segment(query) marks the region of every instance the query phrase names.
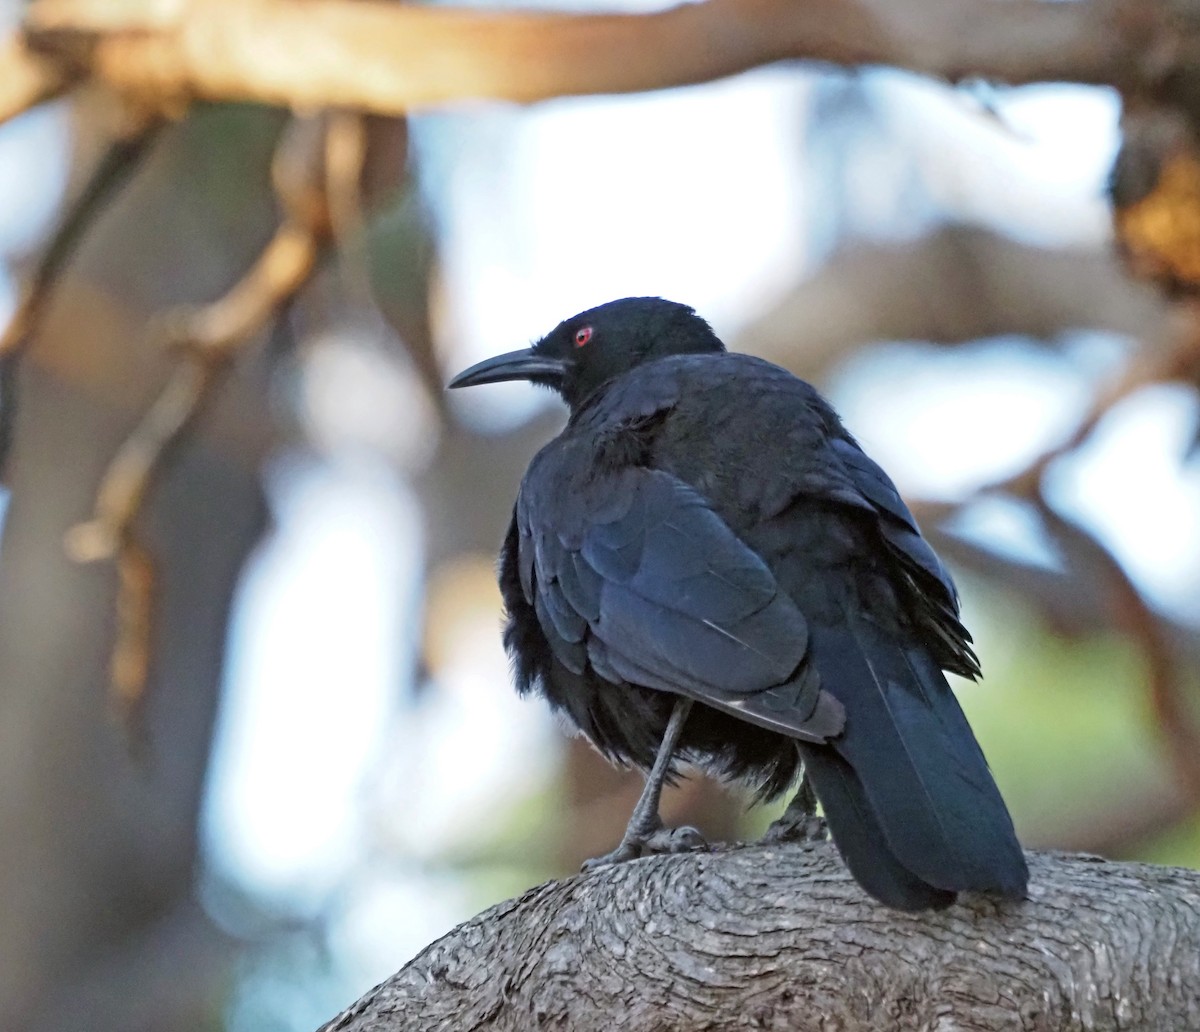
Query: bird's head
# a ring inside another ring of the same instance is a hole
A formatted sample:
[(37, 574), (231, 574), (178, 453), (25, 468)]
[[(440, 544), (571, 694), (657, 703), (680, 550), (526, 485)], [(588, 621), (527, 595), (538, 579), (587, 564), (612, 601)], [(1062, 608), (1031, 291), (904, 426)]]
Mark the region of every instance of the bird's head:
[(525, 380), (557, 390), (573, 411), (603, 383), (642, 364), (672, 355), (724, 351), (723, 345), (706, 322), (688, 306), (658, 298), (625, 298), (601, 305), (567, 319), (530, 348), (500, 355), (472, 366), (454, 378), (448, 387), (455, 388), (509, 380)]

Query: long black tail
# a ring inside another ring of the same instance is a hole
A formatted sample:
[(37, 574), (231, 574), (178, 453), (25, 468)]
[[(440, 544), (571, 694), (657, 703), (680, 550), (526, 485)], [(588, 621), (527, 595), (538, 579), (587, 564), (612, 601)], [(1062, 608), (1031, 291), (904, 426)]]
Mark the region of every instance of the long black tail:
[(804, 759), (806, 777), (810, 778), (837, 846), (855, 880), (872, 896), (891, 907), (911, 911), (944, 907), (955, 900), (955, 893), (934, 888), (909, 871), (895, 856), (853, 769), (832, 750), (798, 743)]
[(958, 891), (983, 891), (1023, 899), (1029, 874), (1009, 815), (976, 740), (939, 666), (921, 649), (903, 648), (866, 618), (838, 627), (813, 627), (810, 648), (823, 684), (846, 708), (845, 732), (828, 746), (800, 745), (835, 841), (856, 879), (882, 902), (903, 909), (919, 909), (948, 903)]

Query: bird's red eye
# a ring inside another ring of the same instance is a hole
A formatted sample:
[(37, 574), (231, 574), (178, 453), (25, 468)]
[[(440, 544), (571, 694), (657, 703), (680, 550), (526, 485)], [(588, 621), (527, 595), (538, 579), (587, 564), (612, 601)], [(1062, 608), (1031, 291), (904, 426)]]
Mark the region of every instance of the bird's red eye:
[(574, 338), (575, 347), (582, 347), (590, 341), (593, 335), (593, 328), (590, 326), (585, 326), (576, 331)]

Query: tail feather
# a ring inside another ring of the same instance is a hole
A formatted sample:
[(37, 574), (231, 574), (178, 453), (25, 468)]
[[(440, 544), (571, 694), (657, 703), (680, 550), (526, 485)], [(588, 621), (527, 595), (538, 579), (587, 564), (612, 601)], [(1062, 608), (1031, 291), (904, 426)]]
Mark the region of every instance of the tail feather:
[[(878, 825), (894, 859), (921, 881), (943, 891), (989, 891), (1016, 898), (1025, 896), (1027, 868), (1008, 813), (977, 742), (939, 666), (920, 649), (906, 649), (868, 620), (856, 619), (838, 627), (812, 627), (811, 650), (825, 687), (842, 702), (846, 710), (845, 734), (831, 743), (862, 790), (834, 787), (830, 800), (822, 797), (820, 780), (814, 781), (836, 839), (840, 822), (842, 838), (870, 836), (862, 825)], [(859, 811), (868, 806), (871, 820), (833, 813), (851, 799)]]
[(943, 907), (953, 902), (956, 894), (932, 886), (915, 875), (899, 861), (893, 852), (853, 769), (831, 749), (800, 744), (806, 776), (810, 778), (822, 806), (835, 843), (852, 875), (868, 893), (885, 904), (900, 910), (913, 911)]

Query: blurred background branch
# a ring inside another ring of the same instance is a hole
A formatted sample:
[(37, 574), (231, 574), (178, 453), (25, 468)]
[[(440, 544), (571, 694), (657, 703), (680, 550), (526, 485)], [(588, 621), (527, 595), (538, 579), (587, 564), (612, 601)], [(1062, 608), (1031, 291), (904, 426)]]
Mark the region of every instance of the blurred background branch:
[(329, 126), (337, 124), (338, 118), (295, 121), (283, 135), (273, 165), (273, 182), (285, 218), (245, 276), (220, 299), (202, 307), (177, 308), (151, 319), (148, 330), (155, 346), (174, 354), (177, 363), (161, 393), (117, 452), (99, 485), (94, 518), (70, 529), (65, 542), (69, 556), (82, 562), (116, 558), (119, 579), (117, 634), (111, 670), (114, 699), (126, 721), (138, 731), (150, 661), (154, 582), (152, 557), (133, 529), (147, 494), (170, 449), (181, 438), (208, 399), (236, 350), (247, 343), (295, 297), (311, 275), (330, 232), (331, 219), (325, 163)]
[(788, 58), (852, 65), (885, 64), (955, 81), (973, 76), (1016, 84), (1060, 80), (1144, 87), (1173, 72), (1169, 56), (1186, 50), (1187, 36), (1168, 5), (1096, 0), (1066, 5), (1049, 0), (929, 0), (792, 3), (787, 0), (708, 0), (648, 14), (604, 15), (408, 6), (373, 0), (309, 0), (301, 5), (272, 0), (166, 4), (143, 0), (35, 0), (23, 28), (30, 45), (141, 101), (248, 100), (299, 107), (339, 105), (390, 115), (448, 102), (483, 98), (527, 102), (559, 96), (643, 91), (703, 82)]
[(20, 298), (4, 329), (0, 334), (0, 473), (2, 473), (11, 439), (11, 428), (16, 405), (14, 368), (22, 350), (36, 329), (54, 283), (90, 223), (137, 167), (152, 142), (159, 124), (155, 122), (141, 122), (110, 143), (45, 248), (36, 266), (22, 285)]
[(32, 50), (20, 35), (12, 34), (0, 41), (0, 124), (61, 93), (70, 85), (74, 77), (62, 61), (47, 55), (41, 55)]

